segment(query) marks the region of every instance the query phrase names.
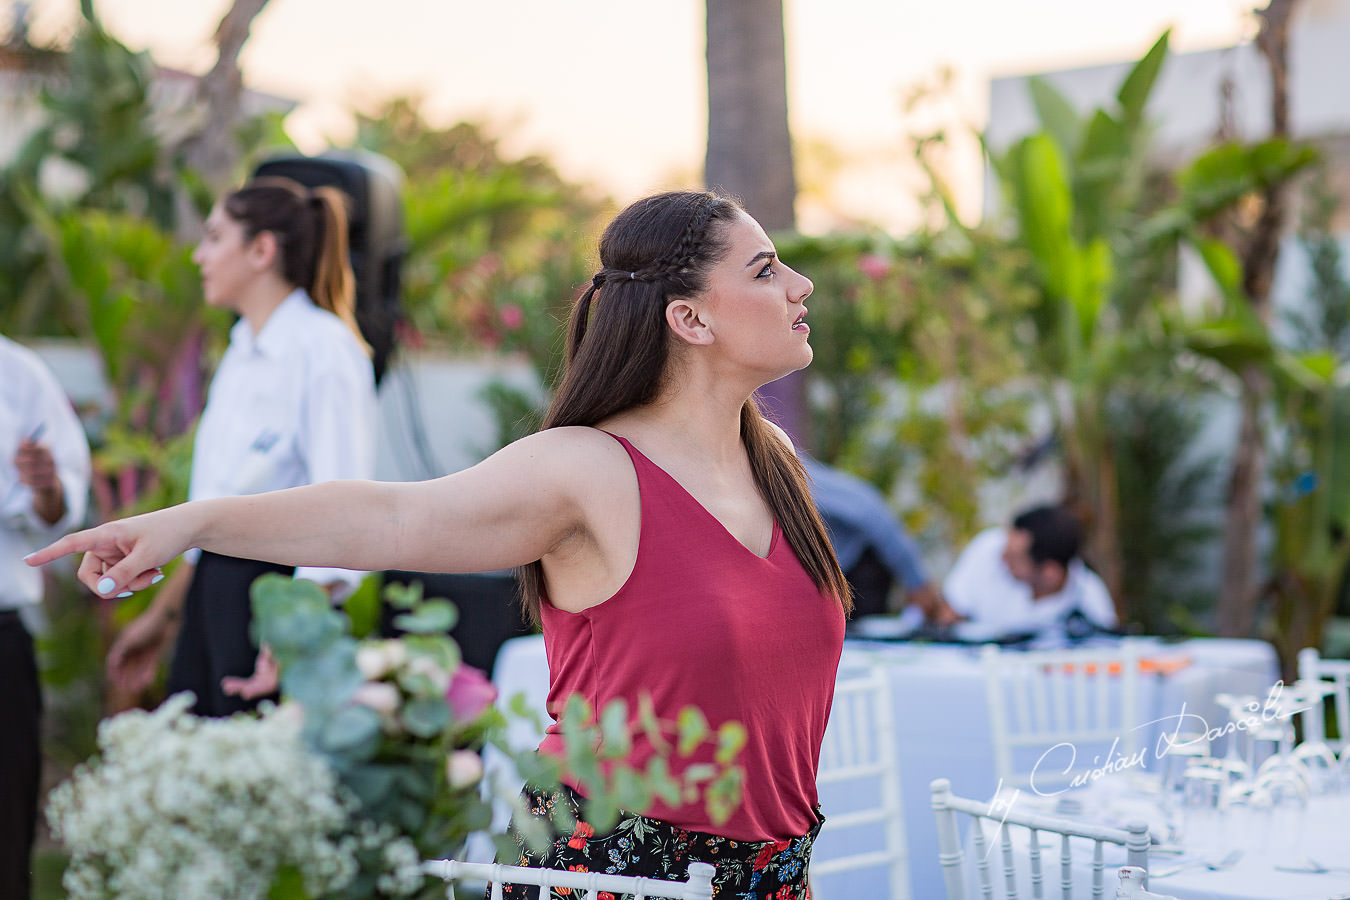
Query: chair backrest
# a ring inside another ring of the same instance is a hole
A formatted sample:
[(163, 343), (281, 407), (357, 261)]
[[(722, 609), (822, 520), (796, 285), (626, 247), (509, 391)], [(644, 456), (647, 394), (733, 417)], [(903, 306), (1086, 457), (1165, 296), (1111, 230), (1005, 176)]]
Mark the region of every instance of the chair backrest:
[(932, 802), (936, 817), (940, 858), (948, 900), (967, 900), (964, 855), (957, 813), (964, 813), (972, 817), (973, 848), (980, 887), (985, 898), (992, 896), (994, 878), (990, 861), (991, 848), (985, 829), (985, 822), (993, 823), (1001, 852), (1005, 900), (1017, 900), (1019, 890), (1011, 825), (1028, 830), (1027, 852), (1032, 898), (1045, 898), (1045, 873), (1042, 866), (1040, 835), (1046, 833), (1060, 835), (1060, 890), (1064, 900), (1083, 896), (1083, 891), (1074, 892), (1071, 838), (1092, 840), (1092, 899), (1099, 900), (1105, 896), (1103, 846), (1108, 843), (1126, 847), (1128, 865), (1138, 867), (1147, 873), (1149, 836), (1146, 823), (1133, 821), (1123, 829), (1092, 825), (1043, 815), (1019, 808), (1015, 802), (1004, 805), (954, 796), (947, 778), (931, 782)]
[(996, 777), (1009, 787), (1031, 787), (1033, 771), (1037, 788), (1066, 786), (1080, 771), (1091, 770), (1094, 751), (1103, 759), (1112, 752), (1115, 758), (1134, 756), (1140, 745), (1139, 688), (1140, 662), (1137, 644), (1128, 640), (1108, 647), (1049, 651), (1001, 651), (997, 645), (986, 645), (982, 651)]
[(1350, 660), (1334, 659), (1322, 659), (1317, 648), (1303, 648), (1298, 655), (1298, 674), (1300, 681), (1330, 681), (1334, 687), (1333, 705), (1337, 734), (1336, 738), (1326, 738), (1323, 715), (1309, 714), (1302, 716), (1305, 741), (1321, 741), (1340, 753), (1350, 742)]
[(1124, 866), (1118, 871), (1119, 882), (1115, 896), (1116, 900), (1178, 900), (1172, 896), (1149, 892), (1146, 888), (1147, 873), (1143, 869), (1131, 866)]
[[(667, 898), (671, 900), (713, 900), (712, 880), (715, 873), (714, 865), (696, 862), (689, 864), (687, 882), (673, 882), (641, 877), (480, 863), (470, 863), (447, 859), (423, 862), (422, 869), (429, 875), (449, 881), (471, 880), (491, 884), (490, 900), (502, 900), (503, 883), (568, 888), (574, 891), (585, 891), (584, 900), (597, 900), (600, 891), (631, 894), (635, 900), (651, 898)], [(453, 899), (451, 888), (447, 886), (447, 898)]]
[[(835, 810), (826, 818), (810, 867), (814, 897), (831, 900), (829, 876), (858, 869), (885, 869), (890, 900), (907, 900), (910, 896), (907, 854), (889, 679), (885, 670), (866, 659), (846, 654), (836, 681), (833, 703), (822, 745), (817, 780), (822, 803)], [(835, 847), (850, 848), (843, 855), (832, 852)]]

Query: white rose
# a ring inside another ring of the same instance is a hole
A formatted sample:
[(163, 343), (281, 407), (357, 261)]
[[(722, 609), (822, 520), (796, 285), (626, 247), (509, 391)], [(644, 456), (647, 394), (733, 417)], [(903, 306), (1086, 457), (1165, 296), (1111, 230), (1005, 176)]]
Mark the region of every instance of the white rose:
[(394, 685), (383, 682), (366, 682), (356, 689), (352, 698), (354, 702), (366, 706), (380, 714), (382, 718), (389, 719), (396, 715), (401, 702), (401, 696), (399, 691)]
[(411, 659), (406, 666), (406, 670), (409, 674), (425, 676), (429, 678), (437, 694), (444, 695), (447, 691), (451, 681), (451, 674), (431, 658), (424, 656), (418, 656)]
[(383, 643), (367, 644), (357, 648), (355, 662), (363, 678), (372, 681), (379, 679), (389, 672), (391, 668), (390, 660)]
[(356, 665), (364, 678), (371, 681), (377, 680), (402, 667), (408, 660), (407, 649), (401, 641), (393, 639), (360, 645), (356, 653)]
[(403, 666), (408, 661), (408, 653), (405, 645), (401, 640), (391, 639), (383, 642), (383, 646), (387, 657), (390, 670), (394, 670)]
[(483, 776), (484, 770), (481, 758), (477, 753), (467, 750), (458, 750), (453, 752), (447, 757), (446, 770), (447, 780), (451, 788), (461, 788), (470, 786), (477, 783)]

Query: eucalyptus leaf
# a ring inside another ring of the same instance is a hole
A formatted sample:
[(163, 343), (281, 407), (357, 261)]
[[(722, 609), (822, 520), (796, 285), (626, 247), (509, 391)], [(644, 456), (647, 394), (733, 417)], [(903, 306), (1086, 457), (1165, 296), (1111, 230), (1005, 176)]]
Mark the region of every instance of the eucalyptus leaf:
[(404, 706), (400, 717), (404, 726), (410, 733), (422, 738), (430, 738), (437, 735), (449, 725), (450, 719), (449, 707), (443, 698), (422, 697), (409, 700)]
[(706, 717), (697, 707), (688, 706), (681, 709), (677, 717), (677, 751), (680, 756), (689, 756), (705, 738), (710, 730)]
[(353, 705), (341, 709), (326, 722), (319, 736), (320, 747), (330, 752), (341, 754), (353, 759), (364, 760), (373, 756), (378, 749), (382, 738), (380, 717), (377, 713), (365, 706)]
[(316, 655), (301, 658), (283, 665), (281, 672), (281, 685), (283, 694), (301, 703), (307, 709), (306, 728), (311, 728), (314, 722), (349, 702), (350, 698), (363, 681), (355, 662), (355, 642), (349, 638), (343, 638)]
[(720, 726), (717, 733), (717, 749), (714, 757), (716, 762), (723, 765), (730, 765), (739, 754), (746, 744), (748, 735), (746, 728), (740, 722), (728, 721)]
[(611, 786), (612, 795), (615, 803), (621, 808), (643, 815), (650, 809), (653, 791), (644, 781), (642, 774), (626, 767), (621, 767), (614, 770)]
[(390, 605), (399, 609), (412, 609), (422, 602), (423, 594), (423, 586), (421, 580), (415, 580), (407, 584), (394, 582), (387, 584), (384, 588), (383, 596)]
[(621, 759), (627, 756), (632, 746), (632, 741), (628, 717), (628, 710), (626, 702), (620, 698), (608, 703), (602, 712), (600, 725), (601, 731), (603, 756), (610, 759)]
[(447, 633), (455, 626), (459, 614), (453, 604), (446, 600), (432, 600), (424, 603), (412, 612), (402, 614), (394, 618), (394, 625), (401, 630), (417, 634)]
[(397, 769), (387, 765), (365, 764), (352, 767), (343, 777), (343, 783), (355, 793), (363, 806), (370, 806), (392, 794), (397, 778)]

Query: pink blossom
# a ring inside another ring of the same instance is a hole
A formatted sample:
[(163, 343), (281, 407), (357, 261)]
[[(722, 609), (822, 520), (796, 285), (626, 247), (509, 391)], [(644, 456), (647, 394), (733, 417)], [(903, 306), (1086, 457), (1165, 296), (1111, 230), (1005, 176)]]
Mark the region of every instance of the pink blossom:
[(499, 311), (500, 320), (504, 328), (509, 331), (513, 331), (519, 329), (524, 323), (524, 312), (520, 306), (516, 304), (504, 304)]
[(859, 257), (857, 265), (859, 269), (864, 275), (873, 280), (880, 280), (888, 274), (891, 268), (891, 261), (876, 254), (868, 253)]
[(482, 671), (462, 663), (453, 674), (445, 696), (454, 720), (458, 722), (467, 722), (475, 719), (496, 700), (497, 692), (495, 687)]

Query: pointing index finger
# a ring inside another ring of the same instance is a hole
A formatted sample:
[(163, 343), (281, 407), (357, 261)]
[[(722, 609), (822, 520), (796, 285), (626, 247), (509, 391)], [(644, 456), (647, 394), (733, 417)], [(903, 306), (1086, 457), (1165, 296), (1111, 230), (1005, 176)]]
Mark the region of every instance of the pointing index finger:
[(24, 562), (30, 566), (35, 567), (44, 565), (69, 554), (89, 549), (89, 547), (79, 541), (84, 532), (77, 532), (63, 537), (49, 545), (31, 553), (23, 558)]

